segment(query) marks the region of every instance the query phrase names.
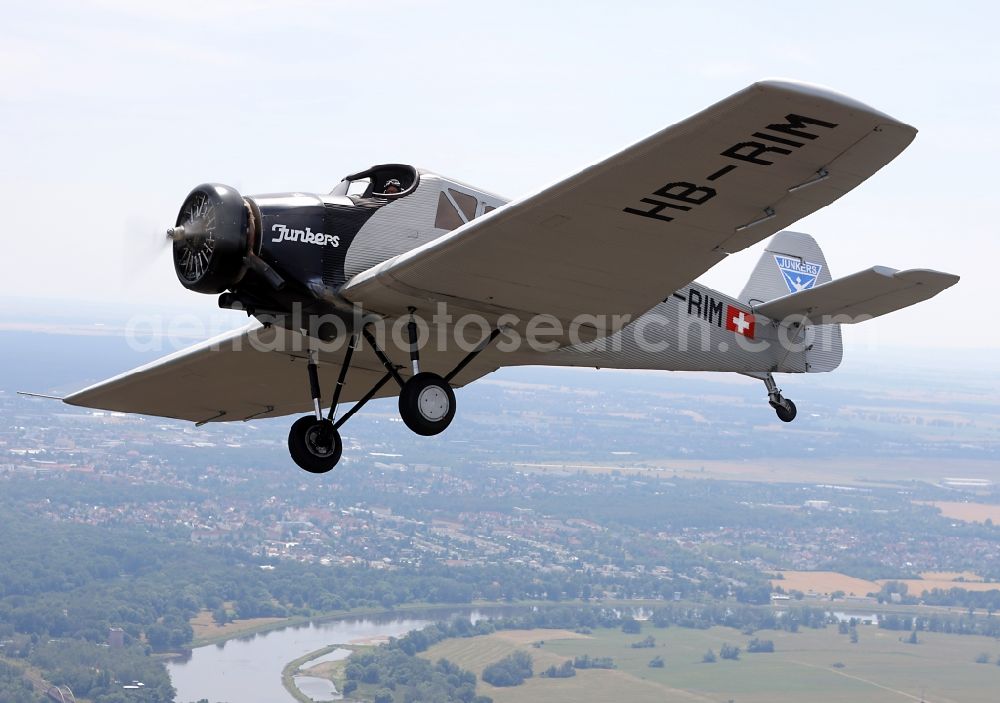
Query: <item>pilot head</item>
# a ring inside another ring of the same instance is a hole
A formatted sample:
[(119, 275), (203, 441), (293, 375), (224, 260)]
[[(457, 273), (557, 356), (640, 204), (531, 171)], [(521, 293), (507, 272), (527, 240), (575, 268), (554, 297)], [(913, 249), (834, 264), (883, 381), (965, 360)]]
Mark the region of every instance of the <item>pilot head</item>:
[(383, 190), (383, 194), (399, 194), (402, 190), (400, 181), (394, 178), (386, 181)]

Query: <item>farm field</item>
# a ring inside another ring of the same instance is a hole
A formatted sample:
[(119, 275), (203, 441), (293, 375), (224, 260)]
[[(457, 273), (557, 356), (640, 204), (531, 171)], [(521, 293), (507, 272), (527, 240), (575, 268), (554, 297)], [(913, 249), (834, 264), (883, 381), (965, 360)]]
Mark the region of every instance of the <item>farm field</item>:
[[(780, 586), (786, 591), (797, 590), (805, 593), (830, 594), (839, 590), (850, 596), (864, 596), (870, 593), (879, 591), (888, 580), (884, 579), (873, 581), (851, 577), (837, 572), (823, 571), (781, 571), (783, 579), (775, 579), (771, 581), (772, 586)], [(898, 579), (906, 584), (910, 593), (918, 597), (924, 590), (962, 588), (971, 591), (986, 591), (1000, 588), (1000, 584), (983, 582), (977, 575), (969, 573), (960, 574), (929, 572), (921, 575), (922, 579)], [(956, 581), (960, 577), (965, 580)]]
[[(906, 584), (910, 594), (918, 596), (925, 590), (931, 590), (935, 588), (946, 590), (953, 588), (961, 588), (970, 591), (981, 591), (996, 590), (1000, 589), (1000, 583), (968, 580), (964, 581), (957, 581), (942, 579), (929, 578), (925, 576), (920, 579), (904, 579), (899, 581)], [(885, 580), (879, 580), (879, 584), (885, 583)]]
[(881, 588), (876, 582), (848, 576), (841, 573), (829, 571), (781, 571), (782, 578), (771, 580), (772, 586), (780, 586), (787, 592), (794, 590), (809, 593), (829, 594), (839, 590), (848, 595), (859, 596), (864, 596), (871, 592), (876, 592)]
[(938, 508), (944, 516), (968, 522), (974, 522), (983, 523), (988, 519), (995, 523), (1000, 523), (1000, 505), (978, 503), (935, 501), (924, 503)]
[[(616, 471), (628, 474), (650, 474), (668, 478), (690, 478), (782, 483), (789, 482), (867, 486), (891, 486), (893, 481), (906, 480), (918, 480), (936, 483), (956, 474), (969, 479), (993, 479), (996, 475), (996, 461), (969, 459), (954, 459), (944, 466), (937, 460), (914, 458), (898, 465), (871, 458), (859, 457), (827, 459), (819, 458), (790, 462), (787, 457), (737, 460), (731, 459), (682, 459), (634, 461), (622, 456), (620, 461), (597, 463), (583, 461), (577, 462), (514, 462), (513, 466), (525, 472), (556, 473), (583, 471), (601, 474)], [(753, 427), (755, 432), (767, 433), (777, 431), (774, 427), (762, 425)]]
[[(485, 666), (520, 648), (533, 656), (535, 676), (520, 686), (500, 689), (480, 681), (477, 691), (501, 703), (604, 703), (627, 696), (628, 702), (673, 702), (796, 703), (807, 700), (811, 703), (893, 703), (924, 700), (928, 703), (994, 703), (1000, 682), (1000, 666), (996, 665), (1000, 643), (984, 637), (921, 633), (919, 645), (902, 643), (900, 633), (862, 625), (857, 645), (833, 628), (797, 632), (761, 631), (754, 636), (775, 641), (775, 653), (746, 654), (748, 636), (735, 629), (718, 627), (703, 631), (678, 628), (658, 629), (646, 623), (640, 635), (626, 635), (618, 630), (600, 629), (587, 636), (559, 631), (502, 632), (480, 637), (444, 641), (421, 655), (433, 660), (443, 656), (480, 675)], [(552, 664), (583, 654), (614, 658), (616, 670), (584, 670), (567, 679), (542, 679), (538, 674)], [(702, 663), (702, 657), (709, 648), (717, 653), (724, 642), (744, 649), (737, 661), (718, 660), (715, 664)], [(634, 649), (628, 645), (650, 634), (656, 638), (656, 648)], [(667, 665), (660, 670), (647, 667), (653, 656), (662, 656)], [(989, 664), (974, 663), (980, 652), (989, 654)]]

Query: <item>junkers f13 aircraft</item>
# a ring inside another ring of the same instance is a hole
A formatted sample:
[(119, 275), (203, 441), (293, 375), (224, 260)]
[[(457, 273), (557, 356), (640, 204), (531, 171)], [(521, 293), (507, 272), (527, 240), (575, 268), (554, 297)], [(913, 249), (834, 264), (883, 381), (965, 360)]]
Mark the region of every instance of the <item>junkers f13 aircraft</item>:
[[(810, 235), (782, 230), (852, 190), (898, 155), (913, 139), (917, 130), (860, 102), (818, 86), (765, 80), (550, 186), (514, 202), (429, 171), (401, 164), (384, 164), (347, 176), (328, 194), (287, 193), (244, 197), (227, 185), (198, 185), (185, 200), (170, 235), (176, 274), (186, 289), (218, 296), (218, 304), (255, 317), (248, 326), (76, 392), (63, 400), (73, 405), (190, 420), (200, 424), (310, 412), (293, 423), (287, 440), (291, 456), (306, 472), (326, 473), (342, 458), (341, 428), (369, 399), (397, 395), (400, 417), (416, 434), (436, 435), (448, 427), (457, 410), (454, 389), (505, 366), (532, 365), (735, 372), (762, 379), (779, 420), (790, 422), (797, 410), (776, 385), (772, 374), (834, 371), (843, 356), (839, 325), (869, 319), (928, 299), (958, 281), (957, 276), (930, 270), (897, 271), (879, 265), (834, 281), (822, 252)], [(774, 235), (741, 293), (731, 296), (692, 282), (723, 258)], [(327, 408), (320, 389), (325, 382), (333, 396)], [(338, 418), (339, 404), (355, 404)]]

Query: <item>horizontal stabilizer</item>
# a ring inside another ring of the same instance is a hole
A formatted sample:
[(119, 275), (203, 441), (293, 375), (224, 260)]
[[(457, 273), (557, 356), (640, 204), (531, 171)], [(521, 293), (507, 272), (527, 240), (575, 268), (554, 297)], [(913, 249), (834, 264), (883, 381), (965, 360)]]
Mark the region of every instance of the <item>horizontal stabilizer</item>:
[(960, 279), (956, 275), (925, 269), (916, 269), (901, 271), (881, 266), (875, 267), (770, 301), (754, 308), (754, 312), (772, 319), (782, 320), (790, 316), (804, 316), (813, 324), (835, 321), (849, 324), (866, 320), (928, 300)]

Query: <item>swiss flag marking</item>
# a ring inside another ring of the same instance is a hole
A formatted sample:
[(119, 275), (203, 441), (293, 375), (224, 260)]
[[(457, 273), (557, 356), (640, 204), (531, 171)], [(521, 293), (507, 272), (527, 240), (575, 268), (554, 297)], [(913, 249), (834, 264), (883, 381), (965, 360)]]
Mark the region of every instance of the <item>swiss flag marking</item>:
[(738, 309), (730, 305), (727, 308), (726, 329), (737, 333), (750, 339), (754, 339), (755, 319), (753, 315)]

